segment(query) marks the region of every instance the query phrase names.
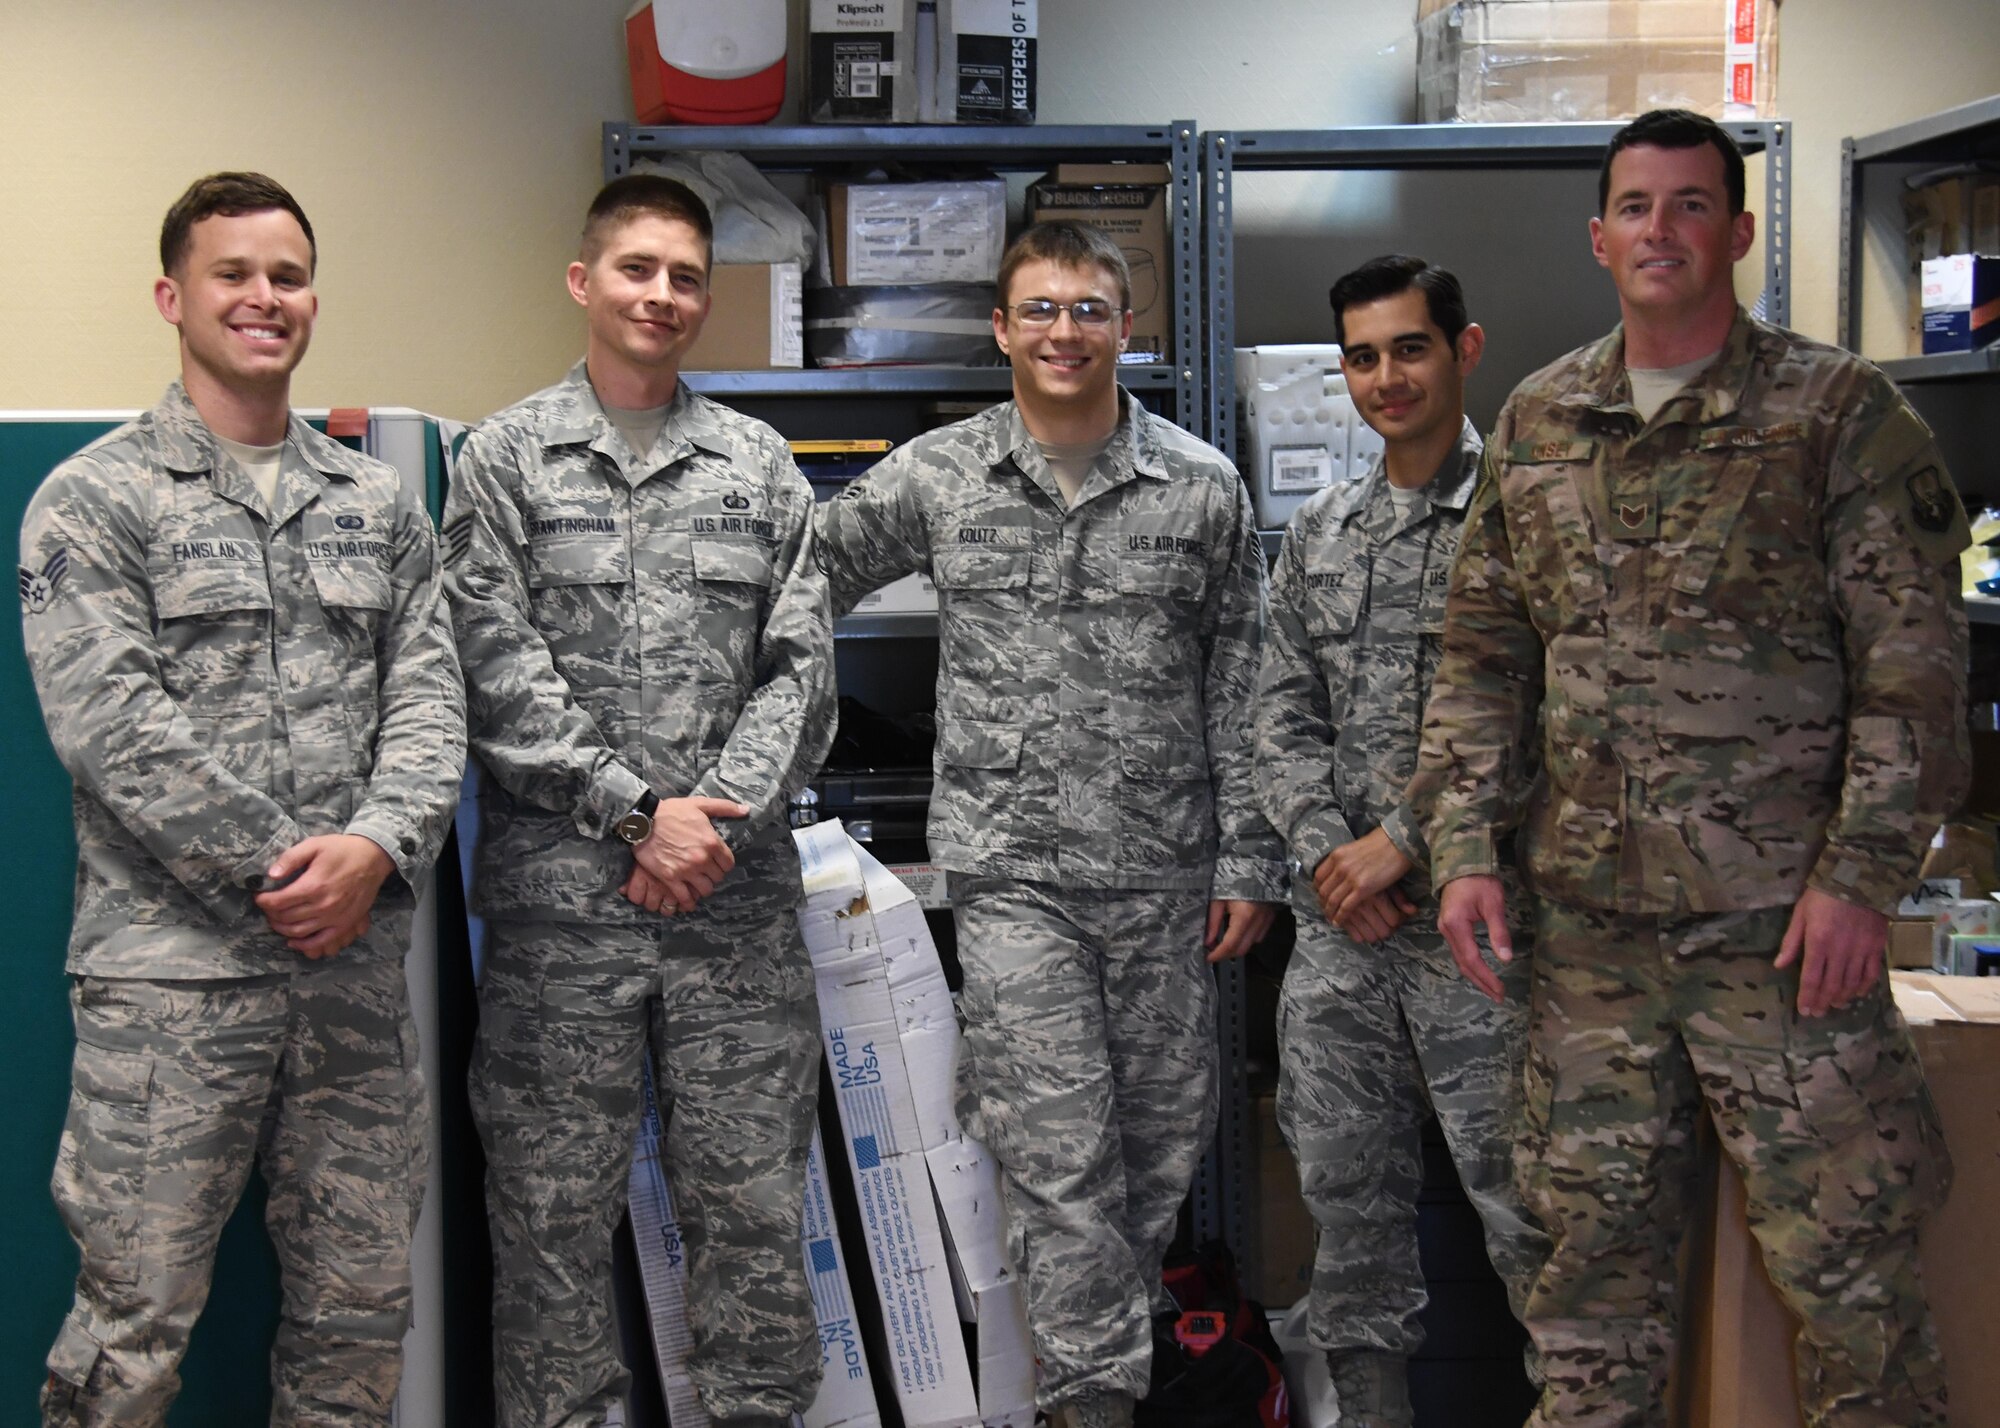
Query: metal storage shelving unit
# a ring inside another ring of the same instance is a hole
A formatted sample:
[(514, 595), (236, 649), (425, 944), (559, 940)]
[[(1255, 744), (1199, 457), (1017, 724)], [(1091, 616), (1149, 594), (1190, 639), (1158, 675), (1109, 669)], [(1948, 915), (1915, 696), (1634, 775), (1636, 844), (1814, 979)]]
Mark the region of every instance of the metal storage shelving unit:
[[(1209, 131), (1203, 135), (1202, 184), (1204, 270), (1209, 302), (1206, 361), (1210, 405), (1205, 437), (1226, 452), (1234, 449), (1233, 184), (1238, 171), (1596, 169), (1619, 123), (1523, 123), (1408, 125), (1296, 131)], [(1761, 153), (1765, 158), (1764, 235), (1764, 310), (1769, 320), (1782, 324), (1789, 320), (1790, 164), (1791, 126), (1786, 120), (1724, 122), (1747, 156)]]
[[(1937, 165), (1976, 159), (2000, 160), (2000, 94), (1872, 135), (1842, 140), (1841, 210), (1842, 214), (1839, 277), (1838, 342), (1850, 351), (1861, 352), (1861, 275), (1867, 176), (1870, 170), (1898, 166)], [(1878, 364), (1898, 383), (1948, 381), (1989, 377), (2000, 371), (2000, 343), (1970, 352), (1896, 358)]]
[[(1235, 175), (1243, 171), (1546, 169), (1595, 169), (1619, 123), (1409, 125), (1290, 131), (1208, 131), (1202, 137), (1202, 229), (1204, 278), (1208, 304), (1204, 366), (1208, 379), (1205, 438), (1227, 453), (1236, 450), (1233, 190)], [(1240, 963), (1222, 968), (1219, 1013), (1224, 1072), (1216, 1167), (1196, 1188), (1197, 1223), (1241, 1252), (1256, 1239), (1245, 1190), (1253, 1155), (1247, 1058), (1247, 985)], [(1790, 123), (1776, 120), (1724, 123), (1747, 155), (1764, 155), (1764, 310), (1769, 319), (1782, 324), (1789, 318)], [(1274, 548), (1274, 533), (1265, 533), (1267, 548)]]
[[(1165, 416), (1190, 428), (1199, 421), (1203, 388), (1202, 351), (1198, 338), (1201, 285), (1196, 187), (1196, 124), (1183, 120), (1156, 126), (711, 126), (649, 127), (610, 122), (603, 126), (603, 169), (607, 181), (630, 171), (633, 161), (680, 152), (726, 150), (743, 153), (767, 171), (814, 171), (884, 160), (904, 165), (980, 163), (1004, 172), (1037, 171), (1065, 161), (1165, 163), (1170, 173), (1175, 361), (1169, 364), (1135, 364), (1121, 369), (1121, 380), (1131, 391), (1160, 399)], [(805, 397), (1005, 395), (1011, 379), (1006, 368), (894, 368), (688, 374), (691, 386), (710, 395), (737, 397)]]

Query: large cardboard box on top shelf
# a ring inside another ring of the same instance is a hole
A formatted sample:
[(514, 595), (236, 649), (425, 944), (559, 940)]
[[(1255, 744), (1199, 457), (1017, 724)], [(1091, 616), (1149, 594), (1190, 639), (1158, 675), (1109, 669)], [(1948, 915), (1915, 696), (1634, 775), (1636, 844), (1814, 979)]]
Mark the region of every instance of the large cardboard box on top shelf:
[[(1991, 1228), (2000, 1215), (2000, 978), (1964, 978), (1898, 971), (1891, 977), (1898, 1005), (1910, 1023), (1956, 1170), (1948, 1203), (1925, 1224), (1921, 1237), (1922, 1271), (1947, 1365), (1952, 1423), (1967, 1425), (2000, 1424), (2000, 1357), (1991, 1352), (1989, 1329), (2000, 1273), (2000, 1237)], [(1796, 1428), (1803, 1423), (1797, 1402), (1791, 1353), (1798, 1326), (1771, 1285), (1747, 1224), (1741, 1176), (1725, 1157), (1716, 1180), (1713, 1256), (1700, 1267), (1684, 1331), (1697, 1337), (1682, 1361), (1693, 1369), (1684, 1385), (1691, 1428)]]
[(992, 283), (1006, 242), (1006, 181), (997, 178), (947, 182), (889, 183), (831, 183), (825, 186), (826, 215), (822, 255), (829, 282), (835, 287), (963, 282)]
[(1778, 0), (1420, 0), (1417, 23), (1418, 110), (1420, 122), (1612, 121), (1660, 107), (1683, 107), (1722, 119), (1767, 118), (1776, 114)]
[(1131, 273), (1133, 324), (1127, 360), (1173, 361), (1170, 342), (1175, 299), (1167, 217), (1170, 170), (1165, 164), (1062, 164), (1028, 190), (1028, 221), (1070, 220), (1088, 224), (1106, 233), (1122, 249)]
[(802, 269), (799, 264), (716, 264), (710, 271), (711, 308), (699, 338), (689, 352), (687, 371), (718, 371), (800, 369), (804, 364), (802, 297)]

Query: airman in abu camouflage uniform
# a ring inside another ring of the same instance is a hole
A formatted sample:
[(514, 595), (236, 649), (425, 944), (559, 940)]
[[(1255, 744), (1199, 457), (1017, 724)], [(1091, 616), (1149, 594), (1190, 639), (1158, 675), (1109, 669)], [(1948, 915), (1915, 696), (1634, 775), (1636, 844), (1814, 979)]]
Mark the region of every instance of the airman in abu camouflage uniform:
[(1928, 431), (1881, 374), (1859, 359), (1749, 318), (1735, 306), (1729, 271), (1753, 240), (1736, 145), (1712, 122), (1670, 110), (1634, 121), (1608, 152), (1593, 245), (1618, 286), (1624, 325), (1523, 382), (1500, 415), (1449, 596), (1446, 642), (1411, 796), (1426, 818), (1445, 933), (1465, 974), (1498, 994), (1470, 933), (1483, 922), (1497, 951), (1507, 943), (1496, 840), (1511, 822), (1504, 793), (1541, 718), (1547, 776), (1521, 826), (1526, 871), (1539, 905), (1521, 1187), (1555, 1242), (1527, 1315), (1548, 1380), (1533, 1424), (1658, 1424), (1674, 1328), (1674, 1255), (1689, 1206), (1691, 1122), (1705, 1102), (1747, 1184), (1750, 1223), (1778, 1292), (1805, 1325), (1797, 1346), (1800, 1398), (1813, 1428), (1944, 1424), (1944, 1373), (1917, 1269), (1916, 1230), (1943, 1196), (1950, 1168), (1913, 1046), (1883, 983), (1884, 913), (1913, 882), (1924, 845), (1966, 787), (1965, 627), (1955, 573), (1968, 531)]
[(831, 744), (834, 701), (830, 616), (811, 540), (811, 494), (777, 433), (692, 393), (677, 373), (707, 314), (711, 223), (698, 198), (677, 183), (643, 175), (608, 184), (593, 205), (569, 286), (590, 319), (586, 358), (560, 383), (494, 416), (471, 432), (456, 468), (444, 526), (448, 585), (468, 679), (472, 747), (487, 771), (472, 901), (490, 928), (472, 1076), (473, 1109), (486, 1149), (495, 1268), (495, 1353), (500, 1423), (521, 1428), (602, 1424), (628, 1382), (611, 1337), (611, 1237), (624, 1209), (651, 1007), (663, 1103), (671, 1099), (666, 1156), (690, 1257), (693, 1376), (709, 1414), (731, 1424), (782, 1424), (815, 1393), (821, 1359), (798, 1235), (818, 1081), (818, 1015), (809, 962), (796, 922), (802, 878), (784, 812)]
[(268, 1223), (284, 1286), (273, 1359), (274, 1425), (387, 1425), (399, 1383), (410, 1290), (409, 1245), (426, 1181), (427, 1106), (404, 976), (414, 906), (456, 804), (464, 757), (463, 696), (441, 596), (435, 536), (422, 503), (391, 469), (331, 441), (288, 412), (290, 375), (307, 348), (316, 312), (312, 232), (293, 197), (261, 174), (219, 174), (196, 182), (166, 216), (156, 304), (179, 332), (182, 376), (158, 406), (57, 467), (31, 501), (21, 536), (24, 642), (54, 746), (73, 779), (79, 873), (68, 959), (76, 1037), (72, 1094), (53, 1193), (82, 1255), (75, 1302), (48, 1358), (44, 1424), (144, 1428), (164, 1422), (190, 1330), (206, 1299), (217, 1240), (255, 1161), (269, 1184)]
[(837, 611), (884, 583), (919, 569), (932, 575), (939, 597), (938, 747), (929, 823), (930, 857), (948, 870), (964, 980), (958, 1090), (960, 1121), (1001, 1164), (1014, 1266), (1025, 1275), (1042, 1405), (1087, 1428), (1127, 1422), (1150, 1373), (1152, 1305), (1177, 1211), (1214, 1124), (1217, 1103), (1211, 960), (1244, 953), (1267, 926), (1283, 880), (1278, 840), (1254, 807), (1250, 711), (1264, 603), (1264, 567), (1242, 482), (1222, 455), (1142, 408), (1116, 386), (1116, 354), (1130, 328), (1129, 280), (1117, 245), (1079, 224), (1032, 227), (1003, 259), (994, 332), (1013, 365), (1014, 400), (902, 446), (820, 512), (820, 541)]
[(1385, 449), (1362, 477), (1314, 494), (1292, 518), (1277, 561), (1256, 711), (1258, 785), (1264, 809), (1292, 849), (1298, 938), (1279, 1001), (1279, 1124), (1294, 1152), (1319, 1232), (1308, 1314), (1312, 1342), (1326, 1350), (1346, 1428), (1410, 1428), (1407, 1358), (1421, 1344), (1425, 1283), (1417, 1258), (1417, 1198), (1422, 1185), (1421, 1122), (1434, 1110), (1517, 1314), (1547, 1253), (1547, 1240), (1523, 1207), (1510, 1177), (1526, 1037), (1528, 960), (1519, 956), (1503, 970), (1512, 995), (1495, 1005), (1459, 977), (1436, 925), (1424, 843), (1402, 793), (1415, 768), (1421, 717), (1439, 655), (1448, 573), (1480, 462), (1481, 441), (1464, 414), (1464, 384), (1484, 349), (1455, 277), (1418, 259), (1392, 255), (1363, 265), (1334, 284), (1332, 299), (1348, 388), (1361, 416), (1384, 437)]

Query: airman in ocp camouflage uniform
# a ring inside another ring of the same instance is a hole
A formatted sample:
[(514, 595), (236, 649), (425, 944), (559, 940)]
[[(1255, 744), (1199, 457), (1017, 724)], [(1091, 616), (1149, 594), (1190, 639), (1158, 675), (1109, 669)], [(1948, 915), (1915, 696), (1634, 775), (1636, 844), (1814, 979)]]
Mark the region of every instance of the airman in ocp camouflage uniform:
[(1540, 902), (1521, 1187), (1555, 1242), (1527, 1315), (1548, 1379), (1534, 1425), (1664, 1423), (1661, 1391), (1674, 1335), (1674, 1253), (1689, 1212), (1691, 1124), (1704, 1103), (1747, 1184), (1750, 1223), (1778, 1292), (1805, 1325), (1797, 1346), (1800, 1399), (1813, 1428), (1942, 1426), (1945, 1377), (1917, 1269), (1916, 1231), (1946, 1190), (1950, 1166), (1910, 1038), (1882, 982), (1884, 912), (1913, 884), (1923, 847), (1966, 787), (1965, 630), (1955, 570), (1968, 531), (1928, 431), (1882, 375), (1860, 359), (1749, 318), (1735, 306), (1729, 269), (1752, 241), (1736, 147), (1710, 120), (1666, 111), (1628, 125), (1608, 152), (1594, 247), (1619, 287), (1624, 326), (1524, 381), (1501, 414), (1449, 594), (1446, 642), (1411, 797), (1426, 817), (1444, 929), (1463, 971), (1492, 988), (1469, 933), (1481, 922), (1505, 945), (1497, 836), (1510, 824), (1503, 793), (1541, 715), (1547, 775), (1522, 824), (1526, 874)]
[(1001, 1164), (1014, 1267), (1024, 1274), (1043, 1406), (1083, 1428), (1126, 1423), (1149, 1381), (1152, 1309), (1175, 1217), (1214, 1125), (1217, 1103), (1211, 959), (1242, 954), (1267, 925), (1283, 882), (1278, 840), (1255, 809), (1249, 716), (1264, 603), (1264, 567), (1242, 482), (1222, 455), (1144, 409), (1116, 386), (1116, 354), (1130, 328), (1129, 280), (1117, 245), (1079, 224), (1040, 224), (1020, 237), (1002, 262), (995, 334), (1013, 363), (1014, 400), (902, 446), (820, 512), (820, 541), (837, 610), (912, 570), (929, 572), (939, 594), (938, 746), (928, 832), (930, 857), (948, 871), (964, 981), (957, 1104), (962, 1124)]
[(639, 176), (609, 184), (593, 205), (570, 289), (589, 314), (587, 357), (562, 382), (488, 419), (468, 436), (444, 521), (449, 591), (468, 677), (472, 744), (487, 773), (472, 903), (490, 927), (472, 1075), (473, 1110), (486, 1148), (495, 1273), (495, 1356), (500, 1422), (513, 1428), (602, 1424), (628, 1382), (611, 1336), (611, 1239), (624, 1207), (650, 1019), (668, 1123), (666, 1157), (689, 1254), (692, 1374), (708, 1411), (719, 1423), (777, 1425), (813, 1399), (821, 1359), (798, 1233), (818, 1083), (818, 1015), (810, 966), (796, 921), (802, 877), (784, 811), (830, 747), (834, 704), (830, 615), (811, 541), (811, 492), (776, 432), (692, 393), (677, 372), (708, 311), (709, 216), (695, 195), (670, 180)]
[(1344, 1428), (1410, 1428), (1407, 1360), (1424, 1340), (1418, 1316), (1428, 1299), (1417, 1253), (1417, 1201), (1423, 1180), (1420, 1125), (1433, 1110), (1518, 1315), (1549, 1243), (1522, 1205), (1511, 1178), (1526, 1038), (1528, 961), (1520, 956), (1504, 970), (1511, 996), (1495, 1005), (1459, 977), (1436, 925), (1425, 845), (1402, 793), (1415, 767), (1421, 717), (1439, 655), (1448, 575), (1479, 466), (1482, 443), (1464, 413), (1464, 385), (1484, 347), (1455, 277), (1415, 257), (1378, 258), (1341, 277), (1331, 293), (1349, 395), (1387, 446), (1362, 477), (1315, 494), (1293, 516), (1277, 561), (1256, 711), (1258, 785), (1264, 808), (1293, 851), (1297, 941), (1279, 1003), (1278, 1121), (1298, 1161), (1302, 1188), (1319, 1230), (1308, 1312), (1311, 1341), (1327, 1352)]
[(206, 1299), (217, 1240), (255, 1161), (269, 1184), (268, 1223), (284, 1286), (272, 1368), (274, 1425), (388, 1425), (398, 1385), (410, 1294), (409, 1249), (427, 1170), (427, 1105), (404, 976), (414, 906), (457, 801), (464, 752), (463, 695), (441, 596), (435, 535), (423, 505), (393, 470), (331, 441), (288, 412), (289, 379), (312, 334), (314, 240), (295, 199), (263, 175), (221, 174), (196, 182), (167, 215), (156, 301), (180, 333), (182, 376), (157, 407), (57, 467), (30, 503), (22, 534), (23, 639), (54, 746), (73, 779), (79, 873), (68, 960), (76, 1034), (72, 1092), (53, 1193), (82, 1255), (75, 1302), (49, 1356), (43, 1423), (144, 1428), (164, 1422), (190, 1330)]

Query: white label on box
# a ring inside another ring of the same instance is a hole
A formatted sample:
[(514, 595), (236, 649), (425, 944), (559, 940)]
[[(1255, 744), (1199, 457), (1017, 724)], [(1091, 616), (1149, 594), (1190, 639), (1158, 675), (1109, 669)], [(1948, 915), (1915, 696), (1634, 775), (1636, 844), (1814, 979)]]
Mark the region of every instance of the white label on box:
[(1922, 307), (1927, 310), (1969, 309), (1972, 305), (1974, 286), (1974, 263), (1971, 254), (1954, 254), (1922, 261), (1921, 267), (1922, 285)]
[(935, 613), (938, 608), (936, 585), (928, 577), (914, 572), (860, 598), (852, 609), (855, 614), (912, 613)]
[(902, 27), (905, 0), (811, 0), (809, 19), (810, 29), (816, 32), (845, 31), (899, 31)]
[(999, 183), (856, 185), (848, 193), (847, 283), (856, 286), (926, 282), (990, 282), (998, 266), (1005, 227), (1005, 184)]
[(1274, 447), (1269, 453), (1269, 487), (1272, 492), (1287, 494), (1313, 492), (1330, 486), (1333, 482), (1333, 466), (1330, 452), (1326, 446)]
[(948, 875), (942, 867), (926, 865), (893, 865), (888, 869), (914, 893), (920, 907), (932, 910), (949, 908), (948, 887)]

